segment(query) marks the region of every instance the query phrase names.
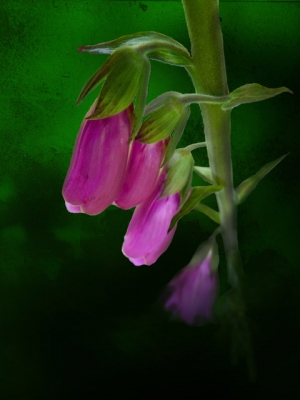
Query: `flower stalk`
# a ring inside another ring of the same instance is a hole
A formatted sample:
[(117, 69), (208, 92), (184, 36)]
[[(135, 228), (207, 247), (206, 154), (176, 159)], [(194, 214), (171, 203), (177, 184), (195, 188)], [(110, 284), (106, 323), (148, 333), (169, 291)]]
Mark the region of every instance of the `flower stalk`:
[[(233, 184), (230, 133), (231, 135), (231, 110), (222, 110), (222, 105), (199, 102), (203, 120), (206, 145), (213, 184), (222, 186), (223, 190), (215, 192), (219, 210), (218, 216), (220, 220), (221, 232), (226, 256), (228, 281), (232, 288), (232, 295), (219, 315), (221, 324), (225, 320), (225, 325), (230, 325), (232, 341), (231, 346), (233, 360), (242, 355), (246, 357), (249, 379), (253, 380), (255, 376), (255, 370), (250, 336), (245, 311), (246, 310), (243, 292), (243, 272), (237, 237), (237, 197)], [(222, 35), (219, 17), (219, 1), (203, 0), (182, 0), (187, 25), (191, 43), (192, 61), (192, 66), (185, 67), (190, 75), (197, 94), (222, 97), (228, 96), (228, 91)]]
[[(204, 123), (204, 130), (208, 157), (214, 184), (223, 186), (223, 190), (216, 193), (220, 216), (220, 221), (228, 268), (228, 279), (233, 288), (240, 291), (240, 284), (239, 280), (240, 268), (235, 261), (239, 252), (238, 248), (236, 211), (237, 207), (233, 184), (230, 137), (231, 129), (230, 110), (222, 110), (222, 105), (199, 103)], [(222, 34), (219, 19), (219, 8), (218, 1), (182, 0), (189, 34), (191, 42), (192, 66), (186, 67), (193, 81), (197, 94), (201, 94), (225, 98), (229, 94), (228, 90)]]

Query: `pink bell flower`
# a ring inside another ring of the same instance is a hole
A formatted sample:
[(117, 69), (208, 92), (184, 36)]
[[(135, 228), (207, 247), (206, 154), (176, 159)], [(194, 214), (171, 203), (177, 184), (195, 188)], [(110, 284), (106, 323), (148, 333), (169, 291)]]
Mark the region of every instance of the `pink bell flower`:
[(205, 259), (194, 265), (189, 264), (177, 274), (169, 284), (168, 284), (166, 296), (167, 298), (164, 303), (165, 309), (184, 320), (188, 325), (202, 325), (213, 320), (213, 307), (218, 294), (218, 276), (216, 271), (212, 272), (211, 268), (212, 260), (212, 251), (209, 251)]
[(120, 193), (114, 203), (119, 207), (125, 210), (136, 206), (146, 201), (146, 200), (156, 188), (158, 178), (166, 147), (169, 139), (168, 139), (151, 144), (144, 144), (133, 140), (127, 166), (126, 178)]
[[(126, 167), (129, 149), (129, 138), (131, 133), (132, 123), (132, 106), (130, 106), (121, 112), (110, 117), (96, 120), (84, 120), (77, 137), (70, 165), (63, 187), (62, 193), (65, 200), (68, 211), (76, 213), (81, 212), (91, 215), (95, 215), (100, 213), (110, 205), (117, 197), (124, 183)], [(87, 116), (93, 112), (94, 104), (89, 112)]]
[(161, 199), (159, 199), (162, 192), (165, 179), (165, 171), (160, 175), (156, 189), (150, 197), (143, 203), (137, 206), (134, 212), (126, 233), (122, 249), (123, 254), (136, 266), (145, 265), (150, 265), (156, 262), (160, 255), (166, 251), (170, 244), (176, 230), (176, 226), (168, 233), (169, 226), (173, 217), (178, 211), (181, 196), (177, 193)]

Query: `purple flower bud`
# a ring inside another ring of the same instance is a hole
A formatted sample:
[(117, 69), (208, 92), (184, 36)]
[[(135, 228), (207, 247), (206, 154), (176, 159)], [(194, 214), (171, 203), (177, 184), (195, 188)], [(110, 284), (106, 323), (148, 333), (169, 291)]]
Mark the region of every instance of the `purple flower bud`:
[[(110, 117), (96, 120), (84, 120), (77, 137), (72, 158), (62, 191), (68, 211), (73, 212), (82, 212), (91, 215), (95, 215), (100, 213), (114, 201), (118, 195), (124, 182), (129, 148), (128, 143), (132, 125), (131, 121), (132, 111), (132, 106), (121, 112)], [(89, 112), (87, 116), (93, 112), (94, 105)]]
[(202, 325), (209, 321), (213, 320), (212, 310), (218, 294), (218, 277), (217, 272), (211, 272), (212, 256), (212, 251), (209, 251), (205, 259), (192, 266), (190, 264), (180, 271), (174, 279), (168, 284), (166, 296), (167, 298), (164, 303), (166, 309), (183, 320), (190, 325)]
[(121, 191), (115, 201), (115, 204), (122, 209), (128, 209), (143, 203), (152, 194), (156, 187), (161, 164), (165, 153), (166, 146), (169, 140), (167, 139), (162, 141), (151, 144), (143, 144), (134, 140), (132, 143), (131, 149), (127, 166), (126, 178)]
[(173, 195), (160, 199), (159, 198), (162, 192), (165, 176), (165, 171), (160, 176), (156, 190), (153, 193), (145, 202), (137, 206), (134, 212), (126, 233), (122, 249), (123, 254), (136, 266), (145, 265), (150, 265), (156, 262), (160, 255), (167, 249), (171, 242), (175, 232), (176, 226), (168, 233), (168, 229), (173, 216), (177, 213), (180, 201), (180, 195), (177, 193)]

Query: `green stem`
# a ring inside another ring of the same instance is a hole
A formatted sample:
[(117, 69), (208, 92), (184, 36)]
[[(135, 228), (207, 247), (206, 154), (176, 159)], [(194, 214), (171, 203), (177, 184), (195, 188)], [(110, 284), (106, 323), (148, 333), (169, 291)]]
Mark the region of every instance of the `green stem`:
[[(224, 186), (223, 190), (216, 194), (220, 216), (220, 221), (227, 262), (229, 284), (240, 293), (240, 263), (236, 262), (239, 253), (237, 236), (236, 205), (236, 196), (233, 185), (230, 135), (231, 129), (230, 110), (223, 111), (220, 104), (200, 104), (204, 125), (204, 130), (210, 167), (215, 184)], [(217, 0), (182, 0), (191, 43), (193, 65), (187, 68), (198, 94), (213, 96), (227, 96), (228, 92), (222, 34), (219, 19), (219, 5)]]
[(221, 104), (221, 106), (224, 102), (229, 100), (231, 98), (228, 96), (212, 96), (201, 94), (193, 93), (191, 94), (184, 94), (180, 97), (180, 101), (184, 104), (188, 105), (194, 103), (204, 103), (209, 104), (207, 103), (216, 104)]
[[(224, 186), (222, 190), (216, 194), (219, 210), (220, 224), (227, 262), (228, 280), (233, 290), (227, 292), (227, 305), (224, 313), (220, 320), (225, 316), (225, 326), (230, 325), (232, 341), (231, 346), (233, 358), (237, 358), (241, 355), (246, 357), (249, 379), (254, 380), (255, 371), (250, 334), (245, 313), (245, 303), (243, 298), (242, 285), (243, 275), (237, 237), (237, 197), (233, 185), (230, 136), (231, 130), (230, 110), (223, 111), (220, 104), (200, 104), (204, 125), (204, 130), (209, 161), (212, 175), (212, 179), (215, 184)], [(187, 69), (191, 76), (197, 93), (202, 95), (219, 96), (228, 96), (228, 90), (222, 36), (219, 19), (219, 0), (182, 0), (191, 42), (193, 65)]]
[(200, 143), (195, 143), (187, 146), (183, 149), (190, 152), (194, 150), (199, 148), (206, 147), (206, 142), (198, 142)]

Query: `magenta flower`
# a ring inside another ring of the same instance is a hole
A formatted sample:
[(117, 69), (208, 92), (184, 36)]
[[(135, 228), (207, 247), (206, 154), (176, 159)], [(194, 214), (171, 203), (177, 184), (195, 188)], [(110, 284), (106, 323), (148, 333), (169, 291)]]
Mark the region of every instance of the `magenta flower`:
[[(64, 184), (62, 192), (68, 211), (73, 212), (82, 212), (91, 215), (99, 214), (115, 200), (123, 186), (129, 149), (129, 139), (131, 132), (131, 128), (132, 106), (131, 106), (121, 112), (110, 117), (96, 120), (84, 120), (82, 124), (74, 146), (74, 150), (69, 169)], [(92, 114), (93, 106), (87, 115)]]
[(212, 251), (209, 251), (205, 259), (193, 266), (189, 264), (177, 274), (173, 280), (168, 284), (166, 297), (167, 298), (164, 303), (166, 309), (183, 320), (190, 325), (201, 325), (213, 320), (212, 310), (218, 294), (218, 277), (217, 272), (211, 272), (212, 256)]
[(176, 226), (168, 233), (168, 229), (173, 216), (177, 213), (179, 205), (180, 199), (179, 193), (160, 199), (159, 198), (162, 192), (163, 186), (165, 179), (165, 171), (160, 176), (156, 189), (150, 197), (143, 203), (137, 206), (134, 212), (126, 233), (122, 249), (123, 254), (136, 266), (145, 265), (150, 265), (156, 262), (160, 255), (167, 249), (171, 242), (175, 232)]
[(168, 139), (152, 144), (144, 144), (133, 140), (127, 166), (126, 178), (120, 193), (115, 201), (115, 204), (122, 209), (128, 209), (136, 206), (144, 202), (152, 194), (156, 187), (161, 165), (169, 139)]

